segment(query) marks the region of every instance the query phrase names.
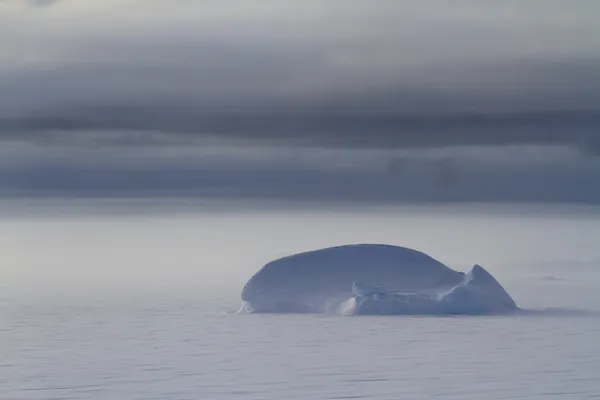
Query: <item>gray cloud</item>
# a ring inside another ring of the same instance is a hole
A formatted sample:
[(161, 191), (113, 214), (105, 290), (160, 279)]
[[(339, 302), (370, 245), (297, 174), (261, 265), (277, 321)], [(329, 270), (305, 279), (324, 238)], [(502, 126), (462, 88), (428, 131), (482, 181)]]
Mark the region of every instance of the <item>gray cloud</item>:
[(583, 157), (565, 147), (550, 148), (546, 146), (496, 148), (492, 147), (441, 149), (422, 149), (406, 151), (356, 149), (352, 150), (327, 149), (315, 150), (256, 147), (252, 148), (182, 147), (170, 150), (161, 147), (144, 150), (138, 147), (133, 150), (125, 148), (115, 149), (96, 147), (75, 152), (68, 148), (24, 147), (3, 150), (0, 172), (0, 197), (85, 198), (93, 197), (142, 198), (186, 198), (192, 200), (280, 201), (319, 204), (386, 204), (436, 202), (527, 202), (600, 204), (600, 191), (596, 183), (600, 178), (600, 159)]
[(29, 3), (34, 6), (39, 7), (48, 7), (54, 5), (59, 1), (61, 0), (29, 0)]
[[(599, 203), (597, 164), (600, 147), (600, 27), (597, 23), (598, 1), (508, 0), (502, 2), (458, 1), (286, 1), (276, 0), (218, 2), (209, 0), (36, 1), (0, 0), (0, 137), (5, 148), (16, 149), (11, 142), (22, 142), (40, 151), (34, 156), (12, 157), (5, 151), (0, 180), (1, 193), (160, 195), (188, 194), (198, 197), (263, 197), (312, 200), (401, 201), (566, 201)], [(267, 151), (259, 164), (226, 158), (206, 162), (204, 156), (181, 160), (183, 152), (215, 145), (232, 145), (244, 153), (278, 144), (280, 149)], [(310, 148), (310, 153), (344, 151), (343, 165), (358, 165), (344, 170), (321, 161), (288, 159), (290, 149)], [(464, 163), (453, 148), (482, 156), (494, 147), (507, 154), (500, 163), (481, 158)], [(539, 163), (518, 163), (518, 157), (531, 157), (508, 146), (532, 146), (542, 149)], [(159, 157), (142, 158), (141, 153), (173, 150), (179, 155), (168, 162)], [(115, 163), (122, 151), (131, 152), (134, 159)], [(570, 155), (559, 160), (552, 158), (555, 147)], [(361, 163), (367, 153), (369, 160), (384, 159), (380, 166)], [(102, 148), (111, 153), (99, 157), (87, 150)], [(428, 152), (440, 150), (444, 156), (431, 158)], [(284, 154), (284, 160), (273, 159), (272, 152)], [(407, 160), (405, 150), (415, 156)]]
[(376, 4), (357, 1), (306, 2), (264, 1), (251, 7), (248, 2), (236, 1), (237, 8), (210, 1), (163, 2), (158, 0), (113, 2), (91, 1), (31, 2), (50, 6), (43, 10), (27, 7), (26, 3), (11, 0), (0, 3), (0, 44), (7, 56), (0, 61), (0, 134), (11, 136), (54, 130), (122, 130), (155, 131), (271, 141), (288, 144), (400, 146), (410, 144), (555, 142), (586, 143), (597, 132), (600, 97), (600, 30), (594, 17), (600, 9), (597, 2), (509, 1), (498, 3), (428, 1), (422, 3), (379, 0)]

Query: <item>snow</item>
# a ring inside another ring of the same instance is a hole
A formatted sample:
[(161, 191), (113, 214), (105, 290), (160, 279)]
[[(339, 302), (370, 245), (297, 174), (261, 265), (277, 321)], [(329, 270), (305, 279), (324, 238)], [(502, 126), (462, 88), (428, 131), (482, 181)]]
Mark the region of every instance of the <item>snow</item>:
[(250, 279), (242, 291), (242, 311), (269, 313), (326, 313), (359, 314), (453, 314), (496, 313), (516, 310), (518, 306), (497, 280), (481, 266), (476, 265), (466, 274), (452, 269), (422, 252), (403, 247), (379, 244), (359, 244), (333, 247), (300, 253), (269, 262)]
[(354, 282), (352, 285), (352, 291), (355, 296), (376, 298), (374, 297), (384, 297), (387, 293), (384, 289), (376, 286), (370, 285), (366, 285), (359, 282)]

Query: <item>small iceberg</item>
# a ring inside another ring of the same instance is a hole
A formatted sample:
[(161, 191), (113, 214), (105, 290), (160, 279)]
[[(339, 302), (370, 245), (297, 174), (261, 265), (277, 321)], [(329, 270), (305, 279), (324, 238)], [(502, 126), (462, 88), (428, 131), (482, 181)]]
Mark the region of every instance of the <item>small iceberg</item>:
[(250, 279), (242, 290), (242, 311), (258, 313), (322, 313), (410, 315), (477, 314), (503, 313), (518, 310), (516, 303), (495, 278), (481, 266), (476, 265), (467, 273), (456, 271), (422, 252), (403, 247), (379, 244), (358, 244), (333, 247), (300, 253), (269, 262)]

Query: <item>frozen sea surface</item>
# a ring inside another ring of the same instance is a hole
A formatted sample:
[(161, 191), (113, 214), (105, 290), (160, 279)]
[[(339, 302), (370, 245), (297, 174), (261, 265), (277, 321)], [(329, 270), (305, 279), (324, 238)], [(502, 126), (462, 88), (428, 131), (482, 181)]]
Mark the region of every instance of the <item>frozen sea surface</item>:
[(355, 398), (374, 399), (423, 398), (476, 399), (593, 398), (600, 394), (600, 317), (592, 312), (549, 310), (529, 313), (522, 316), (485, 317), (349, 317), (303, 315), (238, 315), (195, 297), (147, 296), (111, 300), (58, 296), (30, 301), (3, 300), (1, 337), (2, 347), (0, 398), (5, 399), (145, 399), (332, 399)]
[[(390, 224), (390, 216), (381, 217), (388, 228), (376, 229), (378, 217), (329, 216), (324, 236), (338, 228), (343, 241), (370, 240), (412, 245), (464, 266), (478, 261), (494, 272), (525, 312), (510, 316), (403, 317), (236, 314), (242, 284), (265, 261), (286, 252), (330, 244), (308, 227), (286, 239), (274, 239), (282, 221), (299, 229), (312, 220), (288, 215), (265, 219), (244, 217), (195, 217), (127, 220), (54, 218), (13, 218), (3, 221), (1, 261), (5, 277), (0, 298), (0, 400), (96, 399), (101, 400), (200, 399), (462, 399), (583, 399), (600, 397), (600, 307), (597, 242), (600, 226), (598, 218), (536, 216), (530, 219), (468, 217), (452, 223), (450, 217), (436, 221), (436, 237), (418, 232), (391, 235), (400, 224)], [(480, 241), (472, 253), (456, 255), (438, 245), (445, 236), (453, 240), (452, 248), (474, 238)], [(246, 236), (255, 252), (219, 252), (206, 256), (221, 243), (242, 243)], [(481, 223), (480, 234), (460, 239), (447, 234), (454, 224), (465, 227), (471, 232)], [(182, 265), (209, 266), (220, 274), (204, 276)], [(126, 266), (145, 262), (146, 274)], [(255, 231), (254, 237), (234, 233), (245, 229)], [(395, 216), (407, 225), (415, 216)], [(313, 224), (323, 223), (322, 216), (313, 216)], [(363, 232), (347, 233), (352, 225)], [(518, 244), (530, 237), (529, 246)], [(230, 280), (236, 285), (219, 286)], [(157, 228), (155, 237), (148, 226)]]

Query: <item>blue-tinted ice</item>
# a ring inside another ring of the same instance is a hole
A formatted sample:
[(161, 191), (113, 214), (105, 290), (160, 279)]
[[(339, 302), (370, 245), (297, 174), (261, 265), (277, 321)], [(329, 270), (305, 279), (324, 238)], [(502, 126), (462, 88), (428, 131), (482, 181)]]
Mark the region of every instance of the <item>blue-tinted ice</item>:
[(391, 245), (363, 244), (334, 247), (306, 252), (279, 259), (267, 264), (249, 280), (242, 292), (243, 309), (253, 312), (290, 313), (401, 314), (472, 314), (509, 312), (518, 309), (516, 303), (492, 275), (479, 265), (475, 265), (467, 274), (454, 270), (425, 254), (411, 249)]

